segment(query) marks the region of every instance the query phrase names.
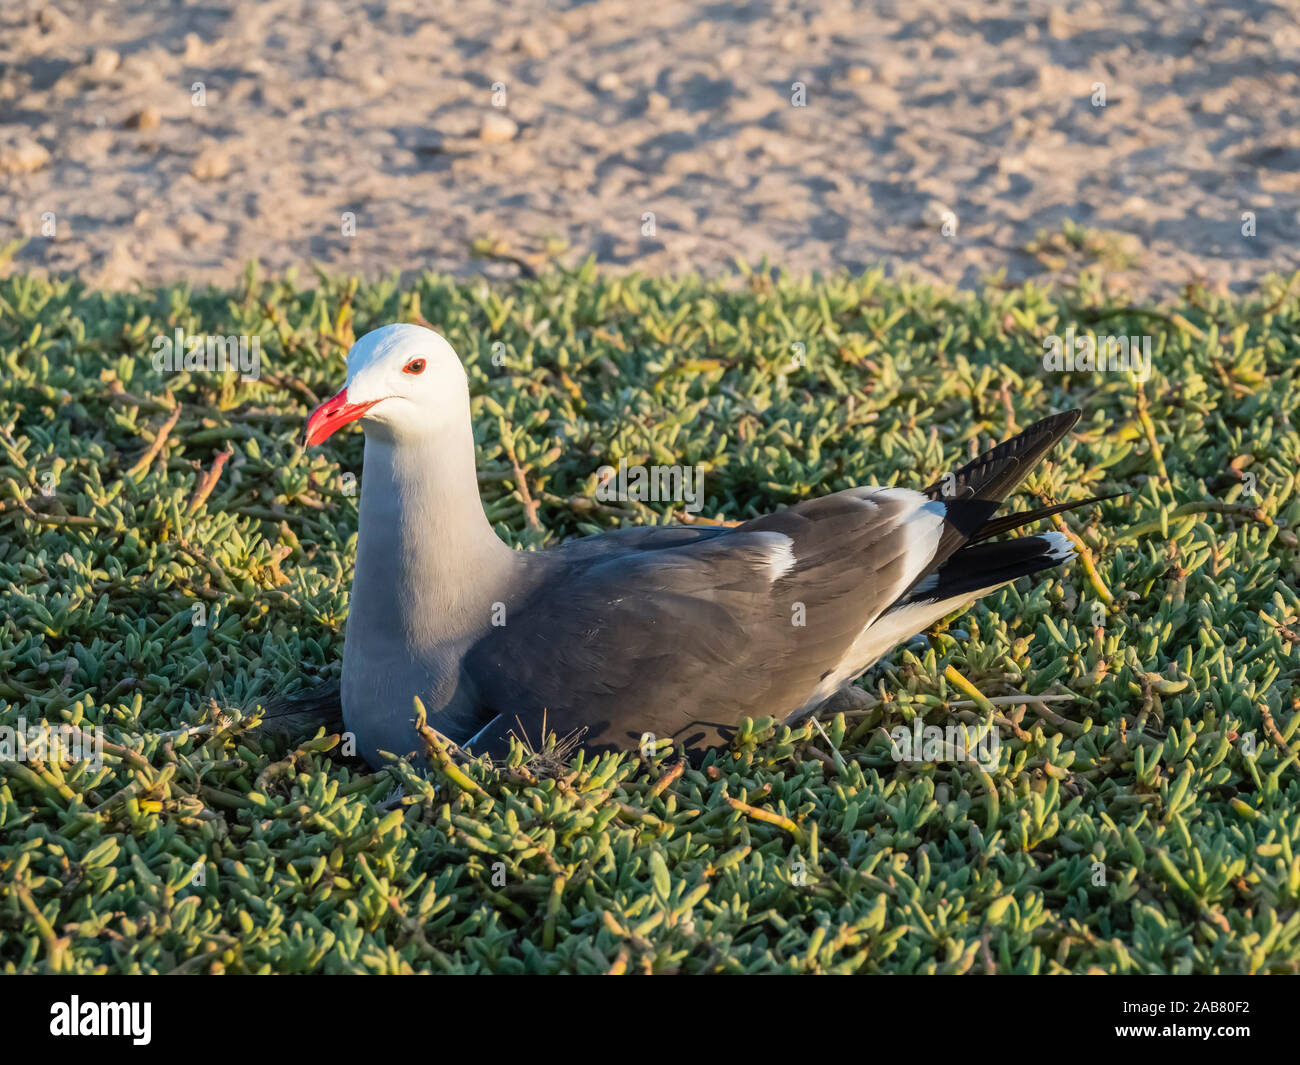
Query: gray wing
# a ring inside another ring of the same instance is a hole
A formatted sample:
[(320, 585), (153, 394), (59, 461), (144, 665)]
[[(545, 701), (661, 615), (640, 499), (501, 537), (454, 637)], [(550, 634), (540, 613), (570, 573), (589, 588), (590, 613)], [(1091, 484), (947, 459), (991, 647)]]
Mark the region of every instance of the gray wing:
[(512, 731), (537, 745), (544, 729), (562, 735), (585, 728), (584, 745), (595, 750), (637, 746), (646, 732), (696, 750), (725, 742), (743, 716), (783, 715), (801, 707), (842, 664), (857, 637), (903, 593), (932, 560), (943, 527), (946, 505), (902, 489), (859, 488), (809, 501), (731, 529), (665, 528), (591, 538), (557, 550), (544, 579), (523, 601), (509, 606), (505, 625), (492, 631), (467, 655), (466, 668), (494, 720), (474, 746), (502, 756)]

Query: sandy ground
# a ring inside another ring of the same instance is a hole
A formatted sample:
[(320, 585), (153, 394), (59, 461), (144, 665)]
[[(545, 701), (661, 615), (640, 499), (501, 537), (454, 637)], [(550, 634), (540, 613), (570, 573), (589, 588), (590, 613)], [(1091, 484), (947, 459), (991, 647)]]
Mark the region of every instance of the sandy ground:
[[(110, 287), (166, 279), (230, 282), (253, 257), (272, 270), (316, 262), (369, 275), (426, 269), (511, 275), (517, 267), (471, 256), (473, 242), (486, 239), (534, 264), (548, 249), (570, 263), (590, 254), (618, 269), (728, 271), (737, 256), (807, 272), (885, 264), (968, 285), (1001, 268), (1015, 281), (1045, 270), (1024, 248), (1040, 228), (1058, 232), (1065, 218), (1128, 235), (1139, 260), (1111, 278), (1136, 290), (1169, 289), (1196, 278), (1242, 288), (1272, 270), (1295, 270), (1300, 229), (1300, 4), (1234, 0), (1232, 9), (1185, 0), (1066, 4), (912, 0), (874, 4), (684, 3), (673, 0), (598, 0), (588, 3), (397, 0), (219, 0), (193, 5), (156, 0), (6, 0), (0, 17), (0, 246), (27, 236), (9, 268), (72, 272)], [(1242, 212), (1254, 212), (1254, 235), (1243, 235)]]

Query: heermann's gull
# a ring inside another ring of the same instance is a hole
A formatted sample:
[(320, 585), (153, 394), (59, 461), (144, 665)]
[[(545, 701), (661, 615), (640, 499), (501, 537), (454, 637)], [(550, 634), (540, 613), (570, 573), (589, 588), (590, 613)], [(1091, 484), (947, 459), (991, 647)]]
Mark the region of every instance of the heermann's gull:
[(1077, 409), (1046, 418), (926, 489), (859, 487), (812, 499), (734, 527), (668, 526), (615, 531), (536, 552), (514, 551), (496, 537), (483, 511), (478, 492), (467, 377), (452, 347), (434, 331), (412, 325), (390, 325), (363, 336), (349, 352), (346, 387), (309, 417), (305, 440), (316, 445), (350, 421), (361, 419), (366, 438), (357, 555), (344, 652), (342, 699), (345, 722), (367, 761), (419, 749), (413, 698), (421, 698), (434, 728), (473, 750), (503, 756), (511, 732), (540, 743), (543, 727), (562, 736), (582, 728), (588, 749), (635, 748), (647, 733), (696, 750), (726, 742), (744, 716), (785, 718), (813, 708), (860, 675), (893, 647), (986, 592), (1074, 557), (1067, 538), (1056, 532), (997, 541), (987, 539), (1079, 503), (993, 518), (997, 506), (1078, 419)]

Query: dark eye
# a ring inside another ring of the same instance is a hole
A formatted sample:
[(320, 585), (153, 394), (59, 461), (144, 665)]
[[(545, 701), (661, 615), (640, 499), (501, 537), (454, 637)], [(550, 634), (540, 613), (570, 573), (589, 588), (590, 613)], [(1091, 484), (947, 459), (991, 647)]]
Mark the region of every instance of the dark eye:
[(403, 369), (403, 373), (414, 374), (419, 374), (424, 371), (426, 363), (423, 358), (416, 358), (407, 363)]

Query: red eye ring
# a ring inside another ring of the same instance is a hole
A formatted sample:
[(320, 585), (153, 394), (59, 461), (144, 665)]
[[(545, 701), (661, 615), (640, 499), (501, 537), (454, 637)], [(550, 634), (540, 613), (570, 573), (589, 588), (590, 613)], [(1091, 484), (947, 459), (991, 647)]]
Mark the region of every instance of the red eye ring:
[(416, 358), (408, 362), (403, 369), (404, 373), (416, 375), (422, 373), (426, 366), (426, 361), (422, 358)]

